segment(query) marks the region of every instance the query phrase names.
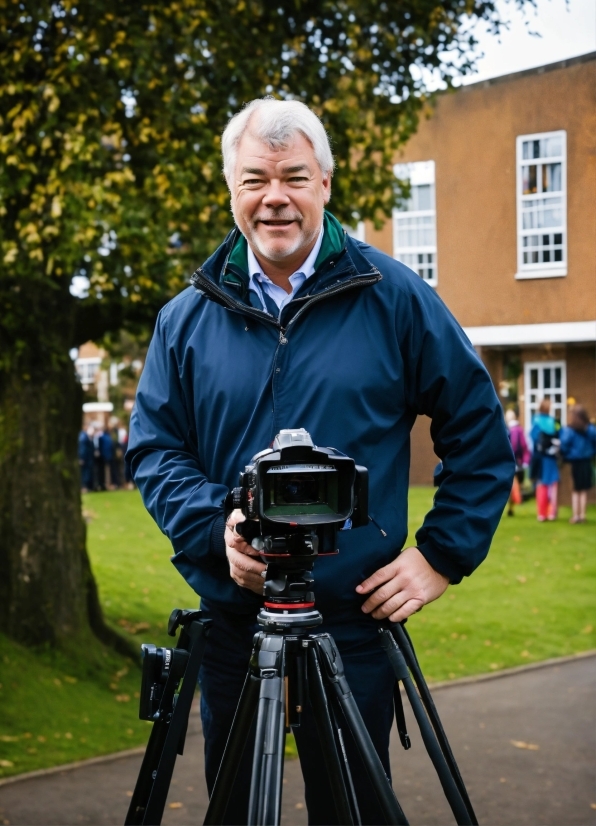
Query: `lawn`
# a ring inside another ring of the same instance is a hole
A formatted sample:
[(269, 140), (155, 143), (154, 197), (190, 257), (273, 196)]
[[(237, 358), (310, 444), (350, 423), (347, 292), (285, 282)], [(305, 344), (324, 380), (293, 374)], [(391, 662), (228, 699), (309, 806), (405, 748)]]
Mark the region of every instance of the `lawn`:
[[(594, 598), (596, 579), (596, 543), (595, 538), (596, 507), (589, 508), (588, 523), (569, 526), (570, 508), (561, 508), (558, 522), (536, 522), (534, 500), (517, 507), (514, 517), (503, 516), (487, 559), (471, 577), (449, 589), (442, 599), (429, 605), (409, 620), (408, 627), (427, 679), (435, 681), (497, 670), (596, 648)], [(417, 526), (431, 503), (432, 490), (418, 487), (410, 495), (410, 525)]]
[[(569, 510), (563, 508), (558, 523), (536, 523), (533, 501), (519, 507), (514, 518), (503, 517), (488, 558), (475, 575), (412, 618), (408, 624), (426, 677), (433, 681), (486, 672), (596, 648), (593, 599), (596, 568), (594, 533), (596, 508), (590, 509), (588, 525), (568, 525)], [(109, 652), (91, 637), (74, 640), (70, 651), (31, 651), (0, 637), (0, 777), (146, 744), (150, 724), (138, 720), (137, 705), (140, 671), (131, 663)], [(172, 644), (164, 631), (172, 607), (195, 607), (198, 599), (169, 562), (170, 547), (144, 510), (137, 491), (90, 494), (84, 497), (90, 554), (107, 620), (138, 645), (142, 642)], [(410, 492), (410, 524), (414, 530), (431, 504), (433, 489), (417, 487)]]

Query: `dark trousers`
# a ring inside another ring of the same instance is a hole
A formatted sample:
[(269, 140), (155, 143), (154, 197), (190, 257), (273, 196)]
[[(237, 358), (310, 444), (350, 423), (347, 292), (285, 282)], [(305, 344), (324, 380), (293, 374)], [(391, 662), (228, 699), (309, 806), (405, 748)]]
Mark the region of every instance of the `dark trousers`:
[[(201, 693), (201, 713), (205, 743), (205, 766), (208, 789), (211, 793), (247, 671), (254, 633), (261, 629), (252, 618), (220, 611), (207, 605), (203, 602), (201, 606), (205, 616), (213, 618), (213, 626), (209, 636), (199, 678)], [(389, 737), (393, 719), (393, 690), (395, 679), (386, 655), (379, 645), (376, 621), (363, 616), (363, 620), (350, 625), (326, 623), (314, 631), (327, 631), (333, 635), (341, 654), (347, 679), (376, 749), (389, 777)], [(307, 703), (302, 715), (301, 725), (294, 730), (305, 783), (305, 793), (310, 825), (337, 824), (337, 816), (330, 792), (327, 774), (311, 709)], [(254, 741), (254, 732), (242, 758), (234, 790), (230, 790), (225, 824), (246, 824)], [(384, 820), (362, 764), (349, 737), (345, 739), (363, 824), (379, 824)]]

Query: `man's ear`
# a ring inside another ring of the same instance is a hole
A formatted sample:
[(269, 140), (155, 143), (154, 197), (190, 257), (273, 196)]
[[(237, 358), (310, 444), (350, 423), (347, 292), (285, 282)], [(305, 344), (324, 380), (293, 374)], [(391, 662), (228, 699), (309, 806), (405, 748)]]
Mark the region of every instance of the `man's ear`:
[(322, 184), (324, 192), (324, 205), (328, 204), (331, 196), (331, 175), (326, 176), (328, 177), (322, 179)]

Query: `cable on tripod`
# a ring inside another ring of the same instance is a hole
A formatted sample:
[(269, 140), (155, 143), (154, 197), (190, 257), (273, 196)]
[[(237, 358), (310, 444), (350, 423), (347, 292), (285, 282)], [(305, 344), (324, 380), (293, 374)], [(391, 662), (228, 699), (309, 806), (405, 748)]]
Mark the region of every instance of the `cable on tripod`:
[(421, 670), (412, 641), (403, 623), (388, 623), (389, 627), (402, 651), (408, 667), (412, 674), (417, 688), (433, 728), (440, 747), (451, 774), (464, 803), (473, 826), (478, 826), (478, 821), (462, 777), (441, 722), (438, 712)]

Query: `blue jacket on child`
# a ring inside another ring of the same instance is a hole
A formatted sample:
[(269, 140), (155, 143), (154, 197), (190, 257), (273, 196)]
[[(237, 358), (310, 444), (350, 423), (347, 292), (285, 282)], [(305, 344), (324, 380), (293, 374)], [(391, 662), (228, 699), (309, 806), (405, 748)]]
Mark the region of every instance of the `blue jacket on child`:
[(593, 458), (596, 454), (596, 428), (593, 424), (589, 424), (585, 432), (581, 432), (570, 427), (564, 427), (561, 432), (561, 454), (566, 461), (572, 461), (583, 460)]

